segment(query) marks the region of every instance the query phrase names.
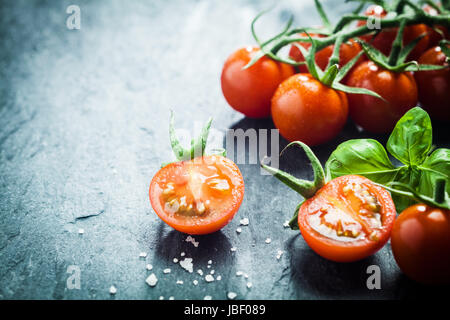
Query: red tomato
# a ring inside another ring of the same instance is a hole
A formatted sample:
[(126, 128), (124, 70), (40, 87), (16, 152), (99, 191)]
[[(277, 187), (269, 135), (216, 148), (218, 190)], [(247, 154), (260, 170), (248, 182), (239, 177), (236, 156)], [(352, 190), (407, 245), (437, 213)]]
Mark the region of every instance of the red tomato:
[(305, 201), (298, 211), (298, 222), (301, 233), (308, 245), (318, 254), (327, 259), (338, 262), (351, 262), (365, 258), (373, 254), (383, 247), (389, 238), (396, 214), (396, 210), (390, 194), (384, 189), (373, 183), (365, 177), (353, 175), (348, 175), (333, 179), (318, 191), (315, 196)]
[[(443, 39), (443, 38), (448, 39), (449, 37), (448, 29), (443, 26), (434, 26), (438, 29), (444, 34), (444, 37), (433, 29), (432, 27), (427, 26), (427, 31), (429, 34), (429, 42), (428, 47), (430, 48), (435, 46), (438, 45), (439, 41)], [(423, 6), (423, 10), (431, 15), (435, 16), (439, 14), (437, 10), (432, 7), (428, 5)]]
[(259, 49), (255, 47), (246, 47), (238, 50), (228, 57), (225, 63), (222, 71), (221, 80), (222, 91), (225, 98), (231, 107), (249, 117), (254, 118), (262, 118), (270, 116), (270, 101), (276, 89), (281, 82), (295, 73), (292, 66), (275, 61), (267, 57), (262, 58), (248, 69), (243, 69), (257, 52)]
[(347, 86), (365, 88), (375, 92), (382, 96), (386, 101), (375, 97), (363, 94), (348, 94), (348, 98), (350, 115), (354, 122), (366, 130), (375, 133), (386, 133), (391, 131), (394, 127), (396, 123), (403, 115), (407, 111), (417, 105), (418, 97), (416, 82), (410, 72), (400, 73), (395, 73), (380, 67), (371, 61), (366, 61), (357, 66), (348, 76)]
[(401, 270), (412, 279), (425, 284), (450, 284), (450, 211), (431, 207), (424, 204), (418, 204), (408, 208), (401, 213), (395, 222), (392, 230), (391, 245), (395, 259)]
[(200, 157), (191, 160), (172, 163), (160, 169), (151, 181), (149, 193), (151, 204), (157, 215), (170, 226), (179, 231), (190, 234), (206, 234), (214, 232), (228, 224), (240, 207), (244, 193), (244, 182), (241, 174), (235, 163), (225, 157), (216, 155)]
[[(384, 30), (374, 37), (372, 34), (360, 37), (367, 42), (371, 42), (373, 46), (384, 54), (388, 56), (392, 48), (392, 44), (396, 37), (399, 28), (389, 28)], [(405, 27), (403, 35), (403, 44), (406, 45), (419, 36), (427, 32), (427, 25), (422, 24)], [(409, 55), (407, 60), (417, 60), (422, 53), (428, 48), (429, 38), (426, 36), (419, 41), (419, 42)], [(380, 5), (370, 5), (365, 12), (365, 16), (371, 16), (381, 18), (385, 17), (387, 13)], [(364, 25), (367, 21), (360, 21), (356, 24), (360, 26)]]
[[(361, 51), (361, 47), (358, 43), (353, 40), (349, 40), (349, 43), (343, 43), (340, 48), (339, 53), (339, 68), (346, 64), (352, 59)], [(330, 45), (317, 52), (315, 56), (315, 60), (318, 66), (323, 70), (325, 69), (328, 64), (329, 60), (332, 55), (334, 49), (334, 45)], [(298, 62), (304, 61), (303, 55), (297, 47), (293, 45), (290, 49), (289, 56), (294, 60)], [(308, 73), (307, 67), (304, 65), (300, 65), (299, 69), (301, 73)], [(299, 44), (308, 49), (311, 45), (310, 43), (300, 42)], [(311, 37), (315, 38), (324, 37), (323, 35), (315, 34), (310, 34)], [(302, 37), (307, 36), (304, 32), (298, 35)], [(362, 57), (359, 61), (363, 61)]]
[(311, 146), (323, 143), (328, 141), (335, 137), (346, 123), (348, 116), (348, 106), (346, 94), (326, 86), (314, 78), (309, 74), (296, 74), (280, 84), (272, 99), (272, 106), (271, 111), (274, 124), (279, 130), (281, 135), (289, 141), (301, 141)]
[[(442, 121), (450, 121), (450, 68), (444, 68), (446, 69), (431, 71), (421, 71), (414, 74), (417, 83), (420, 103), (425, 110), (429, 112), (430, 116)], [(426, 51), (418, 60), (419, 64), (443, 65), (450, 66), (446, 61), (446, 57), (440, 47), (435, 47)]]

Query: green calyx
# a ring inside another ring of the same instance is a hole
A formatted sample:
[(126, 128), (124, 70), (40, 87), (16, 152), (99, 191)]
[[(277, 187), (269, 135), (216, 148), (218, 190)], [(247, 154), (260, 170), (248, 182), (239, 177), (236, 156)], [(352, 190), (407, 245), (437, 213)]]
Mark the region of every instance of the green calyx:
[[(311, 163), (314, 174), (314, 180), (310, 181), (297, 178), (281, 170), (262, 164), (260, 166), (270, 173), (286, 185), (301, 195), (306, 199), (313, 197), (316, 193), (319, 190), (326, 184), (324, 171), (320, 162), (309, 147), (305, 144), (299, 141), (294, 141), (287, 145), (282, 151), (280, 155), (281, 156), (287, 148), (293, 145), (298, 145), (304, 150)], [(297, 207), (293, 217), (289, 224), (292, 229), (298, 229), (297, 218), (298, 214), (298, 210), (303, 202), (297, 206)]]
[[(192, 139), (189, 149), (182, 147), (178, 138), (175, 131), (174, 122), (174, 116), (173, 111), (171, 111), (170, 120), (169, 133), (171, 145), (172, 149), (177, 161), (191, 160), (197, 157), (204, 156), (208, 137), (212, 121), (212, 118), (209, 118), (207, 122), (202, 129), (200, 135), (196, 139)], [(219, 155), (226, 156), (226, 152), (225, 149), (214, 149), (213, 152)], [(162, 165), (163, 167), (169, 163), (166, 163)]]

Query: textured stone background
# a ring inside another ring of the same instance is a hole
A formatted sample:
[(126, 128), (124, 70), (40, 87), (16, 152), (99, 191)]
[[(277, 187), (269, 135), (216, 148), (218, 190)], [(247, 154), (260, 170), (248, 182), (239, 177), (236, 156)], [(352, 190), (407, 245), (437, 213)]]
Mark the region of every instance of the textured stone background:
[[(196, 237), (200, 242), (198, 249), (183, 241), (186, 236), (170, 229), (156, 217), (148, 201), (148, 184), (161, 163), (172, 159), (167, 130), (170, 107), (175, 110), (177, 127), (190, 130), (213, 115), (214, 128), (222, 132), (227, 128), (274, 128), (270, 120), (255, 121), (246, 119), (228, 107), (221, 94), (219, 78), (222, 65), (228, 54), (240, 46), (253, 43), (249, 30), (250, 21), (259, 11), (273, 5), (272, 1), (27, 1), (1, 0), (0, 8), (0, 299), (157, 299), (161, 296), (179, 299), (200, 299), (209, 294), (215, 299), (225, 299), (228, 291), (235, 291), (240, 299), (312, 299), (433, 297), (443, 293), (436, 289), (420, 287), (401, 275), (387, 246), (373, 257), (353, 264), (339, 264), (326, 261), (312, 252), (297, 233), (283, 228), (282, 223), (289, 218), (299, 199), (296, 194), (271, 177), (260, 175), (258, 165), (240, 165), (246, 184), (245, 199), (235, 219), (221, 231), (208, 236)], [(292, 9), (298, 25), (317, 25), (319, 21), (310, 1), (281, 1), (258, 27), (262, 34), (270, 35), (279, 30)], [(183, 251), (194, 260), (194, 268), (207, 271), (207, 260), (213, 260), (212, 268), (223, 280), (207, 284), (197, 273), (189, 274), (171, 260)], [(291, 151), (282, 161), (282, 167), (302, 177), (311, 178), (312, 174), (301, 152)], [(335, 141), (314, 149), (324, 162), (337, 144), (350, 137), (366, 137), (349, 124)], [(377, 263), (382, 269), (382, 290), (369, 291), (366, 287), (366, 267)], [(81, 30), (67, 30), (65, 7), (74, 3), (81, 7)], [(79, 266), (81, 271), (81, 290), (69, 290), (66, 286), (69, 265)], [(448, 146), (448, 129), (439, 125), (435, 130), (435, 142), (440, 146)], [(145, 280), (149, 273), (144, 267), (149, 262), (160, 281), (155, 288), (148, 287)], [(335, 18), (347, 10), (340, 0), (325, 3)], [(249, 217), (250, 223), (239, 236), (235, 231), (242, 217)], [(248, 280), (235, 276), (236, 270), (248, 273)], [(112, 284), (119, 290), (112, 298), (108, 290)], [(275, 258), (278, 249), (286, 251), (279, 261)], [(164, 275), (161, 270), (169, 266), (173, 271)], [(146, 259), (139, 259), (139, 252), (148, 252)], [(273, 240), (269, 245), (263, 242), (268, 236)], [(81, 237), (77, 232), (80, 227), (86, 231)], [(251, 289), (246, 288), (246, 281), (254, 283)], [(191, 284), (194, 279), (200, 280), (198, 287)], [(174, 284), (183, 279), (184, 285)]]

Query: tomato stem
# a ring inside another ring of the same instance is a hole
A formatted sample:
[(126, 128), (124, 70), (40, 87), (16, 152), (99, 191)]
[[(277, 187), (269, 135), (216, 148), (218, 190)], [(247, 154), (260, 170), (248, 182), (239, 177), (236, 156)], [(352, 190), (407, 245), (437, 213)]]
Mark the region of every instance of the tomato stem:
[(435, 190), (434, 199), (437, 203), (443, 203), (445, 200), (445, 189), (446, 183), (445, 179), (437, 179), (436, 182), (436, 186)]

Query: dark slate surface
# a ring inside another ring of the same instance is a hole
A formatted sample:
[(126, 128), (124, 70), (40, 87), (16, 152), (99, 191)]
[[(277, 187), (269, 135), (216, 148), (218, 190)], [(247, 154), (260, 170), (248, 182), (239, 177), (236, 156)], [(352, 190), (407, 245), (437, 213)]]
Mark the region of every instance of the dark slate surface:
[[(235, 219), (219, 233), (195, 238), (201, 242), (198, 248), (184, 241), (186, 236), (170, 229), (156, 217), (148, 201), (148, 184), (161, 163), (172, 159), (167, 130), (170, 107), (175, 110), (177, 127), (190, 130), (213, 115), (215, 129), (221, 132), (228, 128), (274, 128), (270, 120), (257, 121), (246, 119), (228, 107), (221, 94), (219, 79), (222, 64), (228, 54), (240, 46), (253, 43), (249, 31), (249, 23), (256, 13), (272, 5), (272, 1), (75, 1), (81, 8), (81, 30), (67, 30), (65, 10), (73, 1), (2, 1), (0, 9), (0, 299), (157, 299), (161, 296), (179, 299), (201, 299), (208, 294), (214, 299), (225, 299), (228, 291), (237, 292), (237, 299), (340, 299), (344, 298), (381, 299), (436, 296), (443, 293), (436, 289), (420, 287), (402, 276), (387, 246), (373, 257), (353, 264), (338, 264), (324, 260), (310, 250), (298, 233), (283, 228), (282, 224), (291, 214), (300, 197), (270, 176), (261, 176), (257, 165), (240, 165), (246, 184), (245, 199)], [(309, 1), (283, 1), (259, 26), (260, 32), (269, 36), (279, 29), (291, 9), (300, 25), (318, 25), (318, 20)], [(223, 280), (207, 283), (196, 273), (190, 274), (171, 261), (182, 252), (194, 259), (194, 268), (207, 272), (213, 269)], [(282, 161), (281, 166), (300, 176), (311, 178), (312, 174), (301, 152), (292, 151)], [(324, 162), (338, 143), (348, 138), (369, 136), (358, 132), (350, 122), (340, 136), (333, 142), (314, 149)], [(366, 289), (366, 268), (373, 263), (379, 265), (382, 272), (382, 290)], [(67, 288), (68, 268), (73, 264), (81, 269), (81, 290)], [(435, 129), (435, 140), (438, 146), (448, 146), (448, 130), (442, 126)], [(150, 262), (160, 282), (151, 289), (144, 281), (150, 273), (144, 268)], [(336, 0), (326, 3), (335, 17), (347, 9)], [(250, 221), (241, 234), (236, 233), (240, 218), (248, 217)], [(118, 288), (115, 297), (108, 294), (111, 284)], [(248, 279), (234, 275), (238, 270), (247, 273)], [(285, 252), (279, 261), (275, 258), (279, 248)], [(149, 253), (145, 259), (139, 258), (140, 251)], [(171, 268), (171, 274), (162, 274), (164, 268)], [(269, 245), (263, 242), (268, 236), (273, 240)], [(207, 260), (212, 260), (212, 269), (207, 268)], [(77, 233), (80, 227), (85, 230), (84, 236)], [(191, 284), (195, 278), (199, 281), (198, 287)], [(247, 289), (246, 282), (252, 282), (253, 288)], [(176, 285), (177, 280), (185, 281), (183, 285)]]

